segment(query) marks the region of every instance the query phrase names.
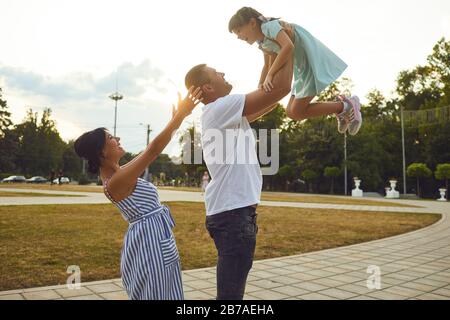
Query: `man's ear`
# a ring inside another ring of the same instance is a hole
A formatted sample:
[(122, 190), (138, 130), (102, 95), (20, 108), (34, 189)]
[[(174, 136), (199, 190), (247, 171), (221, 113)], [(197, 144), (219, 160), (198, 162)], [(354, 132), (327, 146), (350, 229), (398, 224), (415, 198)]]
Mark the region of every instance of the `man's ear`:
[(212, 88), (211, 84), (204, 84), (204, 86), (203, 84), (201, 88), (203, 92), (204, 93), (209, 93), (213, 91), (213, 86)]

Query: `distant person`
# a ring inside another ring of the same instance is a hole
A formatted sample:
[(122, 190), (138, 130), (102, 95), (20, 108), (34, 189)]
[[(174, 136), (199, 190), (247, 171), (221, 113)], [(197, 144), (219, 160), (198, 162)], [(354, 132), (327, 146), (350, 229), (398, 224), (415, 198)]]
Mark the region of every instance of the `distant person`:
[(209, 183), (210, 177), (207, 171), (205, 171), (202, 177), (202, 182), (201, 187), (202, 185), (202, 194), (204, 193)]
[(53, 169), (50, 173), (50, 184), (53, 185), (54, 183), (54, 181), (55, 177), (56, 179), (55, 172)]
[(61, 185), (63, 175), (63, 171), (61, 170), (59, 170), (58, 177), (58, 184)]
[(261, 73), (258, 87), (268, 92), (274, 88), (273, 77), (293, 54), (294, 56), (294, 64), (293, 68), (294, 82), (289, 103), (287, 107), (287, 115), (294, 120), (302, 120), (325, 115), (336, 115), (338, 123), (338, 132), (344, 133), (348, 130), (349, 135), (354, 135), (359, 131), (362, 121), (360, 102), (357, 96), (348, 97), (340, 95), (337, 102), (310, 102), (340, 76), (347, 67), (346, 63), (321, 42), (299, 25), (282, 21), (277, 18), (267, 18), (251, 7), (243, 7), (234, 14), (229, 22), (228, 31), (235, 33), (239, 39), (244, 41), (251, 45), (257, 42), (264, 55), (264, 65)]
[(180, 259), (172, 229), (175, 223), (168, 207), (161, 205), (156, 187), (150, 182), (140, 178), (142, 174), (149, 165), (154, 162), (170, 141), (174, 131), (178, 129), (185, 117), (189, 115), (196, 105), (200, 102), (201, 90), (190, 88), (188, 94), (184, 100), (179, 99), (177, 110), (174, 106), (172, 118), (160, 134), (149, 144), (145, 150), (125, 165), (120, 166), (119, 161), (125, 155), (125, 151), (120, 145), (120, 138), (112, 136), (105, 128), (99, 128), (85, 133), (76, 140), (74, 146), (76, 152), (79, 156), (88, 160), (88, 170), (92, 173), (99, 174), (102, 181), (105, 195), (121, 212), (123, 217), (129, 224), (128, 230), (125, 236), (121, 257), (121, 263), (120, 267), (123, 285), (130, 299), (135, 300), (175, 300), (184, 298), (181, 274)]

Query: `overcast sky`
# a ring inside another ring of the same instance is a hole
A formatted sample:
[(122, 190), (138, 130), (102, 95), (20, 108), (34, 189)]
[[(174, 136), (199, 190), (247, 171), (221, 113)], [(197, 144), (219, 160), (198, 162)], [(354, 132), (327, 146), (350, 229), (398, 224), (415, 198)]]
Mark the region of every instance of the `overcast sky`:
[[(234, 85), (233, 93), (247, 93), (256, 87), (263, 61), (261, 51), (235, 38), (227, 29), (229, 17), (242, 6), (251, 6), (267, 16), (274, 16), (303, 26), (342, 58), (349, 66), (344, 75), (352, 79), (355, 85), (353, 92), (363, 98), (371, 88), (378, 88), (388, 97), (395, 86), (395, 79), (400, 71), (424, 63), (434, 44), (442, 37), (450, 38), (450, 0), (334, 0), (314, 1), (292, 0), (233, 0), (153, 1), (131, 0), (124, 1), (80, 0), (0, 0), (0, 85), (16, 124), (23, 119), (27, 107), (39, 112), (45, 107), (51, 107), (61, 136), (66, 140), (75, 138), (85, 131), (104, 125), (112, 131), (114, 119), (114, 104), (107, 96), (115, 90), (117, 76), (119, 89), (124, 96), (118, 107), (118, 134), (126, 151), (137, 152), (145, 148), (146, 128), (139, 123), (150, 124), (153, 130), (151, 138), (164, 127), (170, 117), (170, 105), (176, 101), (176, 90), (186, 91), (183, 85), (184, 74), (197, 63), (206, 63), (226, 73), (227, 80)], [(186, 121), (184, 126), (200, 118), (200, 106)], [(172, 155), (179, 153), (175, 140), (164, 151)]]

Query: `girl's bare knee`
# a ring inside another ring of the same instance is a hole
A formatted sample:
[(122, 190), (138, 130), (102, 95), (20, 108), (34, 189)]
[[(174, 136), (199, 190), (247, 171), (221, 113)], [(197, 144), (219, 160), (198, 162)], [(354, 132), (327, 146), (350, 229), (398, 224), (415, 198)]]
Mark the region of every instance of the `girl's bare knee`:
[(286, 113), (288, 117), (294, 120), (304, 120), (305, 118), (305, 114), (303, 111), (304, 109), (298, 106), (292, 105), (287, 108)]

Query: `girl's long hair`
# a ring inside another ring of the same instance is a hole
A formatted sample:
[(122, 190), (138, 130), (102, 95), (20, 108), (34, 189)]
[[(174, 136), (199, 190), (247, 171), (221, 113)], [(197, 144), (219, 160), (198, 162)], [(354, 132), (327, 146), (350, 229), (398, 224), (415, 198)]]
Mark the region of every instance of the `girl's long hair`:
[(260, 13), (256, 10), (250, 7), (243, 7), (237, 11), (231, 18), (229, 22), (228, 28), (230, 33), (232, 33), (235, 29), (247, 24), (252, 18), (255, 18), (258, 24), (260, 25), (264, 22), (275, 20), (277, 20), (280, 18), (267, 18)]

